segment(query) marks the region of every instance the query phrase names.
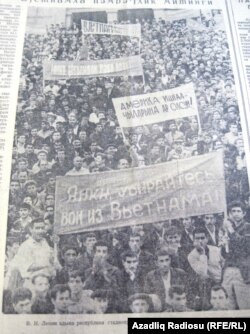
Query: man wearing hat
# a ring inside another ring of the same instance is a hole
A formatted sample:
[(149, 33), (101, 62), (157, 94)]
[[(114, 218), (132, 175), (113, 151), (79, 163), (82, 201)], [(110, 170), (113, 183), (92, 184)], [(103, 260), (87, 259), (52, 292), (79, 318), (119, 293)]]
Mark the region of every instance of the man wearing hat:
[(168, 161), (174, 160), (187, 158), (191, 156), (191, 152), (185, 148), (184, 143), (184, 138), (178, 138), (177, 140), (176, 138), (173, 144), (173, 149), (169, 152), (168, 157)]
[(137, 293), (130, 296), (129, 295), (128, 302), (128, 306), (131, 312), (134, 313), (145, 313), (152, 312), (153, 310), (153, 305), (151, 297), (148, 294), (144, 293)]

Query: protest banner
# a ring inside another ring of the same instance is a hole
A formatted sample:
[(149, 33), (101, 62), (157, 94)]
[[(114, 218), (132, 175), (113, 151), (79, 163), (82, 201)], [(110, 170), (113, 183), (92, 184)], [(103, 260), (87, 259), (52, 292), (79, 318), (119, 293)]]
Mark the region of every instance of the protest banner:
[(115, 227), (127, 226), (133, 224), (143, 224), (196, 215), (226, 212), (224, 171), (222, 153), (218, 151), (204, 155), (146, 167), (78, 176), (66, 176), (57, 178), (56, 185), (56, 206), (54, 230), (58, 234), (76, 233), (84, 231), (99, 230)]
[(115, 59), (98, 60), (84, 61), (45, 61), (43, 65), (43, 80), (52, 80), (65, 79), (87, 77), (99, 77), (122, 76), (143, 76), (143, 72), (141, 60), (140, 56), (132, 56), (130, 57), (126, 57)]
[(169, 11), (167, 17), (167, 22), (179, 21), (181, 16), (181, 18), (184, 20), (185, 18), (186, 20), (200, 17), (201, 14), (199, 9), (190, 11), (189, 9), (180, 9), (182, 10), (174, 11)]
[(185, 117), (198, 116), (198, 111), (193, 83), (189, 83), (173, 89), (153, 93), (117, 98), (112, 99), (120, 126), (123, 128), (128, 128), (143, 125), (147, 125)]
[(98, 22), (83, 20), (81, 20), (81, 31), (83, 35), (94, 34), (118, 35), (123, 36), (127, 36), (141, 38), (141, 25), (139, 24), (123, 24), (125, 25), (117, 24), (109, 24)]
[(201, 22), (195, 21), (197, 20), (189, 19), (188, 18), (186, 25), (186, 27), (190, 29), (191, 30), (199, 31), (203, 31), (207, 29), (206, 28), (205, 25)]

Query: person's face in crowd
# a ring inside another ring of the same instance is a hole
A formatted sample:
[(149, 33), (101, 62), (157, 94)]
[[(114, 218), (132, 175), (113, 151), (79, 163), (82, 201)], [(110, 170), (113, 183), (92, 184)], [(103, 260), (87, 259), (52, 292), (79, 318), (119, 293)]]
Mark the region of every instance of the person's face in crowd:
[(56, 178), (54, 177), (50, 177), (48, 182), (48, 186), (49, 188), (53, 188), (53, 192), (54, 191), (56, 184)]
[(88, 117), (82, 117), (81, 124), (82, 127), (87, 127), (89, 123), (88, 121)]
[(177, 233), (174, 234), (166, 235), (166, 239), (167, 243), (171, 246), (177, 247), (181, 247), (180, 246), (181, 235)]
[(244, 151), (244, 143), (242, 138), (238, 138), (235, 142), (235, 145), (238, 150), (243, 149)]
[(108, 156), (109, 157), (113, 158), (115, 154), (117, 151), (117, 149), (113, 146), (109, 146), (106, 151), (106, 153)]
[(96, 127), (96, 131), (100, 133), (101, 131), (102, 133), (103, 128), (102, 130), (102, 125), (100, 124), (99, 123)]
[(171, 305), (174, 307), (175, 311), (184, 311), (182, 310), (186, 308), (187, 299), (186, 298), (186, 294), (185, 292), (182, 294), (173, 293), (173, 295), (171, 299)]
[(234, 221), (238, 223), (239, 222), (240, 222), (244, 219), (245, 215), (245, 213), (242, 209), (241, 207), (233, 207), (230, 211), (229, 213), (229, 217)]
[(44, 220), (45, 228), (45, 233), (47, 233), (51, 234), (53, 229), (53, 225), (52, 223), (49, 219), (45, 218)]
[(47, 154), (44, 152), (40, 152), (37, 157), (41, 164), (42, 161), (47, 162)]
[(227, 93), (231, 93), (232, 92), (232, 88), (231, 85), (226, 85), (225, 88), (225, 92)]
[(41, 122), (41, 127), (43, 131), (44, 131), (48, 130), (49, 126), (47, 122)]
[[(54, 108), (55, 104), (56, 104), (54, 99), (51, 99), (49, 102), (49, 106), (50, 108)], [(53, 121), (53, 119), (50, 120)]]
[(18, 143), (22, 144), (26, 144), (25, 143), (26, 140), (24, 135), (20, 135), (18, 138)]
[(12, 259), (16, 254), (20, 246), (20, 243), (18, 242), (14, 242), (10, 245), (7, 245), (7, 250), (6, 254), (8, 257), (8, 259)]
[[(106, 119), (105, 118), (101, 118), (100, 120), (100, 124), (102, 127), (102, 129), (104, 129), (106, 124)], [(99, 113), (99, 115), (100, 115), (100, 114)]]
[(97, 258), (101, 259), (102, 261), (106, 261), (108, 257), (108, 247), (106, 246), (96, 246), (95, 253), (94, 257)]
[(49, 166), (48, 168), (48, 162), (46, 161), (41, 161), (40, 164), (40, 171), (44, 171), (48, 170)]
[(136, 133), (139, 135), (142, 135), (143, 133), (143, 127), (142, 126), (138, 126), (136, 129)]
[(123, 265), (124, 268), (126, 272), (131, 272), (136, 273), (138, 267), (139, 261), (138, 263), (138, 258), (136, 257), (127, 256), (125, 259), (125, 260), (122, 261)]
[(68, 106), (69, 102), (67, 99), (63, 99), (65, 100), (62, 100), (62, 105), (63, 107)]
[(197, 119), (193, 118), (191, 121), (191, 126), (193, 130), (199, 129), (198, 128), (198, 123)]
[[(77, 96), (76, 101), (77, 104), (80, 105), (83, 103), (83, 98), (81, 96)], [(84, 105), (83, 104), (83, 106), (84, 106)]]
[[(98, 115), (99, 120), (102, 121), (100, 120), (105, 120), (105, 113), (103, 112), (99, 112)], [(104, 130), (102, 129), (104, 128), (100, 129), (100, 130)], [(97, 126), (100, 125), (99, 123)]]
[(164, 138), (158, 138), (156, 142), (157, 145), (161, 147), (164, 147), (165, 145), (165, 143)]
[(84, 102), (82, 107), (84, 111), (88, 111), (89, 109), (89, 105), (86, 101), (85, 104)]
[(71, 112), (72, 114), (77, 115), (78, 113), (77, 109), (73, 108), (71, 108)]
[(217, 111), (216, 110), (213, 114), (213, 120), (217, 121), (221, 119), (221, 116), (219, 112)]
[(187, 218), (183, 218), (182, 221), (184, 228), (188, 231), (192, 231), (193, 225), (193, 221), (191, 217), (185, 217)]
[(19, 191), (20, 187), (19, 182), (17, 181), (12, 181), (10, 184), (10, 189), (11, 193), (17, 193)]
[(227, 310), (228, 308), (228, 299), (225, 293), (222, 289), (220, 289), (216, 291), (212, 290), (211, 293), (211, 295), (210, 302), (213, 308), (213, 310)]
[(31, 226), (30, 228), (30, 232), (33, 239), (38, 242), (42, 240), (44, 238), (45, 232), (45, 226), (44, 222), (41, 221), (41, 222), (34, 223), (32, 228)]
[(170, 269), (171, 265), (171, 260), (170, 255), (160, 255), (159, 257), (158, 255), (157, 261), (157, 265), (162, 275), (164, 275), (168, 273)]
[(97, 87), (96, 92), (97, 95), (101, 95), (102, 93), (102, 88), (101, 87)]
[(61, 136), (60, 132), (54, 132), (52, 136), (52, 139), (54, 143), (57, 142), (59, 142), (61, 140)]
[[(41, 118), (45, 120), (47, 119), (47, 112), (44, 110), (42, 110), (41, 113)], [(42, 128), (46, 126), (43, 124), (41, 124), (41, 128), (44, 129)], [(44, 123), (43, 121), (42, 123)]]
[(80, 141), (85, 141), (87, 139), (87, 135), (86, 131), (80, 131), (79, 136)]
[(194, 238), (194, 245), (195, 247), (199, 252), (205, 249), (207, 245), (208, 239), (207, 241), (207, 237), (205, 233), (195, 233)]
[(117, 126), (115, 130), (116, 131), (116, 135), (121, 136), (122, 136), (122, 129), (121, 128)]
[(54, 207), (52, 206), (47, 206), (46, 209), (46, 213), (51, 214), (49, 215), (54, 215)]
[(94, 302), (94, 306), (96, 314), (103, 314), (107, 311), (109, 302), (108, 298), (98, 297), (97, 297), (93, 299)]
[(48, 293), (50, 286), (48, 277), (42, 276), (37, 276), (34, 282), (34, 291), (39, 295), (44, 296)]
[(158, 124), (153, 124), (152, 128), (152, 132), (155, 134), (157, 134), (161, 132), (161, 130)]
[(145, 158), (144, 157), (140, 155), (139, 157), (138, 155), (138, 167), (142, 167), (146, 165), (145, 160)]
[(33, 153), (34, 151), (33, 145), (29, 144), (31, 145), (27, 145), (26, 148), (26, 152), (28, 155)]
[(238, 128), (236, 124), (231, 124), (229, 129), (230, 133), (234, 134), (235, 135), (239, 134), (238, 133)]
[(96, 237), (92, 236), (94, 237), (87, 237), (84, 243), (84, 245), (88, 253), (92, 253), (93, 251), (94, 246), (96, 242), (97, 242)]
[(175, 123), (171, 123), (169, 126), (169, 130), (172, 132), (176, 131), (177, 127)]
[(26, 208), (20, 208), (19, 213), (20, 218), (23, 219), (27, 218), (29, 215), (30, 211)]
[(87, 86), (83, 86), (82, 91), (83, 95), (87, 95), (88, 93), (88, 86), (86, 85)]
[(53, 195), (47, 195), (45, 202), (47, 206), (53, 206), (55, 203), (55, 199)]
[(83, 289), (83, 284), (82, 280), (80, 276), (75, 276), (77, 277), (69, 277), (69, 279), (68, 284), (72, 294), (77, 295), (81, 293)]
[(75, 249), (68, 249), (63, 255), (64, 262), (66, 266), (72, 266), (75, 262), (77, 257), (77, 253)]
[(80, 149), (81, 149), (81, 144), (80, 140), (77, 139), (73, 141), (73, 146), (75, 150)]
[(223, 99), (222, 93), (220, 92), (219, 91), (216, 95), (216, 100), (218, 101), (222, 101)]
[(31, 312), (31, 300), (29, 299), (24, 299), (26, 300), (19, 301), (15, 304), (13, 304), (14, 309), (17, 314), (30, 314)]
[(82, 158), (78, 156), (79, 157), (75, 157), (74, 160), (74, 166), (76, 170), (80, 170), (82, 166), (83, 163)]
[(237, 113), (234, 111), (229, 111), (227, 115), (227, 119), (230, 121), (236, 121), (237, 119)]
[(173, 146), (174, 150), (178, 153), (181, 153), (183, 149), (184, 144), (183, 141), (179, 140), (177, 142), (176, 140), (173, 144)]
[(160, 153), (160, 149), (158, 145), (154, 145), (151, 150), (151, 155), (154, 157), (158, 157)]
[(226, 130), (227, 126), (227, 124), (226, 120), (222, 119), (221, 118), (219, 124), (220, 130)]
[(103, 156), (99, 155), (95, 157), (95, 163), (97, 166), (98, 167), (105, 166), (105, 162), (102, 157)]
[(185, 78), (186, 74), (185, 70), (181, 70), (180, 72), (179, 70), (179, 78), (182, 80)]
[(18, 181), (22, 184), (24, 184), (28, 179), (28, 175), (27, 171), (23, 172), (19, 172), (18, 177)]
[(141, 244), (141, 240), (140, 236), (130, 236), (129, 241), (129, 246), (132, 252), (133, 251), (134, 253), (138, 253), (140, 251), (142, 243)]
[(145, 299), (138, 299), (134, 300), (130, 306), (130, 308), (133, 314), (134, 313), (147, 313), (149, 309), (149, 305)]
[(57, 153), (58, 160), (60, 161), (64, 161), (65, 159), (65, 151), (63, 150), (59, 150)]
[(131, 137), (131, 144), (135, 144), (136, 146), (138, 139), (138, 138), (137, 134), (132, 134)]
[(57, 292), (56, 297), (55, 299), (52, 299), (52, 302), (55, 308), (55, 312), (58, 313), (64, 314), (68, 312), (68, 308), (70, 303), (70, 292), (67, 290), (63, 292)]
[(175, 51), (172, 52), (172, 57), (173, 59), (177, 59), (178, 57), (178, 53)]
[(190, 139), (190, 144), (192, 145), (196, 145), (198, 141), (198, 136), (192, 136)]
[(37, 194), (37, 188), (35, 184), (31, 184), (27, 186), (27, 194), (31, 196), (31, 197), (35, 197)]
[(204, 218), (205, 226), (209, 229), (213, 229), (215, 225), (216, 221), (215, 216), (211, 214), (209, 215), (205, 215)]
[(219, 101), (215, 101), (215, 109), (216, 107), (219, 111), (220, 109), (220, 113), (223, 113), (223, 102)]
[(75, 116), (76, 115), (70, 115), (69, 118), (69, 125), (73, 127), (77, 124), (77, 120)]
[(129, 168), (129, 164), (127, 160), (125, 159), (120, 159), (118, 165), (118, 169), (121, 169), (119, 170)]
[(25, 130), (29, 130), (30, 128), (30, 126), (28, 122), (24, 122), (23, 126)]

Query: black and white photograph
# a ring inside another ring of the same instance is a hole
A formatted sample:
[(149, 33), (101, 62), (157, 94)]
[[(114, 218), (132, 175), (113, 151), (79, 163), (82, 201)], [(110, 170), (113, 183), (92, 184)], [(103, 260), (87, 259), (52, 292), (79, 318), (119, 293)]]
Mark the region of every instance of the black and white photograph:
[(12, 153), (4, 276), (3, 314), (123, 314), (245, 310), (250, 310), (250, 195), (242, 126), (228, 39), (221, 10), (209, 9), (115, 9), (49, 8), (32, 6), (28, 10), (22, 58)]

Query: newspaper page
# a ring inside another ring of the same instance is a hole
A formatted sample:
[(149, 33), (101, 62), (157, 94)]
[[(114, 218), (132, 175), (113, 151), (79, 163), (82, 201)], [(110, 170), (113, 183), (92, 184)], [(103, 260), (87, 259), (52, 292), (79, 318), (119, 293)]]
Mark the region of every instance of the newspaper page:
[[(232, 0), (228, 2), (228, 11), (231, 22), (232, 33), (234, 37), (233, 41), (234, 47), (237, 51), (236, 53), (238, 58), (238, 70), (241, 74), (241, 90), (245, 91), (246, 101), (246, 109), (250, 104), (250, 55), (249, 51), (250, 47), (250, 10), (250, 2), (246, 0)], [(247, 113), (246, 115), (249, 125), (249, 113)], [(249, 127), (248, 127), (248, 133), (250, 136)]]
[(241, 87), (242, 78), (234, 45), (228, 3), (224, 1), (204, 0), (22, 0), (8, 1), (0, 0), (1, 74), (1, 173), (0, 294), (1, 306), (0, 325), (1, 333), (93, 333), (127, 333), (127, 319), (132, 316), (183, 317), (236, 317), (250, 315), (250, 238), (249, 141), (246, 113), (247, 94)]

